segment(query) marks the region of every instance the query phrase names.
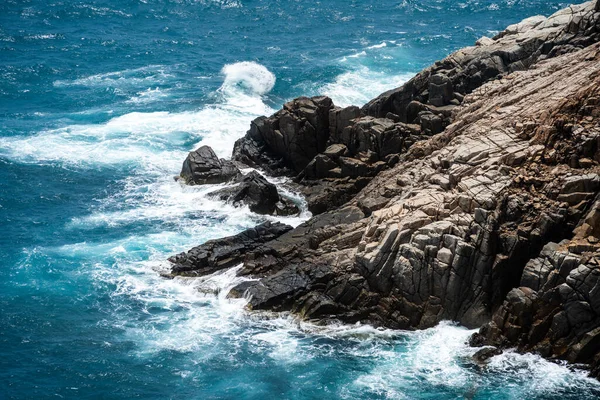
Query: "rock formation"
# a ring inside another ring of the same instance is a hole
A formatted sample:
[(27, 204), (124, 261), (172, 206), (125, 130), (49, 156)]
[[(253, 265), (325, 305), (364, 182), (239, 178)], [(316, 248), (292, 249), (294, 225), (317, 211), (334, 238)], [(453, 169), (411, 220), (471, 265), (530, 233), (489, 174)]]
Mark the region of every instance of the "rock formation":
[[(481, 38), (474, 47), (462, 49), (420, 73), (402, 87), (384, 93), (363, 107), (337, 108), (326, 97), (296, 99), (272, 117), (256, 119), (247, 135), (236, 143), (234, 159), (272, 173), (293, 175), (314, 211), (321, 213), (293, 230), (280, 229), (277, 235), (263, 235), (257, 242), (236, 237), (210, 242), (172, 259), (174, 275), (201, 275), (215, 270), (213, 259), (223, 259), (219, 265), (243, 264), (240, 273), (260, 279), (235, 287), (229, 296), (246, 296), (249, 309), (289, 310), (305, 318), (365, 322), (400, 329), (428, 328), (447, 318), (481, 331), (471, 339), (473, 344), (509, 347), (592, 366), (595, 376), (600, 375), (600, 149), (600, 5), (594, 1), (565, 9), (548, 18), (531, 17), (491, 38)], [(481, 361), (500, 350), (479, 351)], [(234, 251), (231, 242), (243, 243)]]
[(218, 158), (210, 146), (203, 146), (190, 153), (183, 164), (180, 178), (186, 183), (192, 185), (212, 184), (228, 182), (241, 176), (239, 169), (230, 161)]
[(289, 215), (297, 215), (299, 211), (298, 207), (291, 201), (280, 196), (275, 185), (267, 181), (262, 175), (255, 171), (253, 171), (239, 179), (239, 183), (233, 187), (223, 188), (209, 194), (209, 196), (232, 202), (234, 204), (246, 204), (253, 213), (284, 216)]
[(246, 136), (235, 143), (233, 154), (233, 159), (252, 167), (260, 167), (273, 175), (287, 174), (291, 171), (297, 173), (301, 171), (310, 162), (312, 158), (325, 149), (329, 134), (329, 111), (333, 105), (331, 100), (327, 97), (319, 97), (307, 98), (301, 97), (285, 104), (283, 109), (270, 117), (260, 117), (252, 121), (251, 127)]
[(210, 274), (223, 269), (235, 266), (240, 263), (248, 252), (255, 251), (263, 244), (272, 241), (293, 228), (285, 224), (266, 222), (257, 226), (230, 237), (209, 241), (186, 252), (170, 257), (169, 260), (173, 265), (171, 273), (164, 275), (168, 277), (179, 275), (182, 276), (200, 276)]
[(223, 188), (210, 193), (209, 196), (238, 205), (248, 205), (250, 210), (258, 214), (264, 214), (284, 216), (297, 215), (300, 211), (294, 202), (280, 195), (275, 185), (268, 182), (262, 175), (255, 171), (243, 175), (235, 164), (231, 161), (218, 158), (210, 146), (202, 146), (189, 154), (184, 162), (179, 178), (187, 184), (194, 185), (214, 184), (232, 182), (236, 184), (231, 187)]

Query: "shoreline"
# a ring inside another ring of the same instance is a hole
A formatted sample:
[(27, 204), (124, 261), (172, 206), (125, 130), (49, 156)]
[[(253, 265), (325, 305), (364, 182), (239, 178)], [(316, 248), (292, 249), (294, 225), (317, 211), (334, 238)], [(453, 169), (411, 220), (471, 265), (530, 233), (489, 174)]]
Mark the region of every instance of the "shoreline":
[(289, 311), (305, 319), (363, 322), (395, 329), (425, 329), (447, 319), (481, 331), (470, 339), (474, 346), (488, 345), (537, 353), (547, 358), (591, 365), (593, 377), (600, 374), (600, 294), (594, 291), (600, 276), (600, 130), (598, 124), (600, 99), (600, 3), (593, 1), (562, 10), (548, 18), (532, 16), (491, 38), (484, 38), (425, 69), (401, 87), (385, 92), (362, 107), (337, 108), (328, 97), (298, 98), (287, 103), (274, 116), (256, 118), (246, 136), (235, 143), (232, 160), (220, 160), (205, 149), (191, 152), (180, 177), (189, 184), (240, 182), (240, 191), (223, 194), (221, 199), (255, 206), (263, 214), (283, 213), (286, 198), (259, 176), (245, 183), (238, 169), (251, 166), (270, 175), (292, 177), (314, 217), (294, 229), (277, 223), (265, 223), (234, 236), (208, 242), (169, 259), (173, 265), (170, 276), (200, 276), (243, 263), (239, 275), (260, 279), (234, 287), (228, 296), (248, 298), (250, 310)]

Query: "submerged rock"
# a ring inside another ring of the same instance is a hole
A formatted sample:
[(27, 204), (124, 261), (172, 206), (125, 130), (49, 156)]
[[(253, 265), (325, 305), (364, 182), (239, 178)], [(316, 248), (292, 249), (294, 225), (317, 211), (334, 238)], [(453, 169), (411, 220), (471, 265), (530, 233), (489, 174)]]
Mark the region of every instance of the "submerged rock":
[(475, 361), (481, 364), (486, 362), (491, 358), (498, 355), (502, 354), (502, 350), (499, 349), (495, 347), (485, 347), (479, 350), (472, 356)]

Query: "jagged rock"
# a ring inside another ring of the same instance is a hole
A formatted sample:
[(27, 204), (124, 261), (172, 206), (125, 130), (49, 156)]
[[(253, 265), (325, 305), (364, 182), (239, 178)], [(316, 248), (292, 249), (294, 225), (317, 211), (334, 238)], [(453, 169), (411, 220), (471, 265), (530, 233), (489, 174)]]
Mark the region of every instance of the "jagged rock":
[(189, 153), (183, 164), (180, 176), (187, 184), (195, 185), (224, 183), (238, 178), (241, 174), (239, 170), (234, 164), (229, 161), (218, 158), (210, 146), (203, 146)]
[(429, 84), (429, 98), (428, 100), (431, 105), (440, 107), (449, 104), (452, 99), (454, 98), (454, 94), (452, 82), (448, 77), (443, 74), (436, 74), (431, 76)]
[(360, 108), (356, 106), (351, 106), (345, 108), (333, 107), (329, 112), (330, 141), (330, 142), (335, 143), (342, 143), (340, 136), (345, 128), (351, 125), (351, 121), (356, 118), (360, 117)]
[(341, 134), (336, 137), (336, 142), (343, 144), (347, 147), (351, 155), (355, 155), (360, 152), (370, 151), (378, 155), (380, 159), (384, 159), (387, 155), (400, 153), (406, 149), (405, 143), (405, 139), (411, 135), (417, 135), (419, 130), (402, 123), (396, 123), (392, 120), (384, 118), (363, 117), (365, 118), (355, 119), (353, 124), (345, 127)]
[(356, 179), (351, 179), (348, 177), (342, 178), (342, 172), (340, 167), (336, 167), (328, 172), (327, 176), (333, 177), (331, 179), (325, 178), (317, 180), (306, 180), (302, 181), (301, 192), (305, 197), (309, 211), (314, 215), (323, 213), (336, 208), (350, 201), (356, 193), (357, 193), (367, 185), (372, 177), (360, 177)]
[(494, 356), (502, 354), (502, 350), (499, 349), (495, 347), (486, 347), (479, 350), (472, 356), (474, 360), (478, 362), (479, 363), (483, 363), (487, 361)]
[(220, 239), (209, 241), (186, 252), (170, 257), (169, 261), (173, 264), (170, 274), (164, 275), (168, 277), (177, 276), (200, 276), (207, 275), (222, 269), (229, 268), (241, 263), (248, 252), (255, 250), (260, 246), (279, 237), (292, 229), (292, 227), (278, 222), (265, 222), (253, 228), (244, 231), (236, 235)]
[(442, 132), (445, 127), (443, 121), (443, 120), (440, 116), (428, 111), (423, 112), (419, 113), (418, 117), (420, 121), (422, 131), (430, 135), (433, 135)]
[(334, 155), (331, 157), (327, 154), (323, 153), (316, 156), (306, 167), (303, 172), (303, 178), (308, 179), (317, 179), (329, 177), (335, 178), (337, 177), (341, 177), (341, 171), (330, 172), (338, 167), (339, 156)]
[(252, 122), (251, 127), (244, 138), (238, 140), (235, 145), (233, 153), (233, 159), (254, 167), (259, 167), (269, 171), (276, 171), (286, 167), (297, 173), (303, 170), (310, 161), (319, 153), (325, 150), (329, 135), (329, 112), (334, 105), (329, 97), (316, 97), (310, 98), (300, 97), (285, 104), (282, 110), (269, 117), (259, 117)]
[(566, 179), (562, 189), (561, 190), (561, 194), (584, 193), (592, 193), (596, 191), (600, 188), (600, 176), (597, 174), (589, 174), (587, 175), (575, 176), (569, 177)]
[[(329, 148), (322, 147), (300, 165), (281, 159), (298, 173), (297, 182), (322, 213), (277, 238), (244, 250), (242, 274), (260, 279), (234, 288), (232, 295), (249, 297), (249, 308), (292, 311), (305, 318), (336, 319), (348, 322), (360, 321), (400, 329), (428, 328), (447, 318), (471, 327), (483, 326), (470, 343), (539, 352), (543, 356), (590, 364), (595, 374), (600, 374), (600, 187), (600, 127), (600, 49), (598, 31), (599, 13), (592, 2), (560, 11), (549, 18), (531, 18), (469, 48), (463, 49), (425, 70), (402, 87), (385, 93), (364, 106), (358, 118), (355, 109), (327, 109)], [(293, 104), (281, 111), (297, 122), (299, 113)], [(264, 140), (256, 128), (249, 140)], [(581, 170), (584, 157), (594, 161)], [(276, 125), (272, 117), (260, 127)], [(270, 149), (278, 148), (276, 143), (262, 144)], [(494, 352), (480, 352), (481, 360)]]
[(527, 69), (538, 60), (578, 50), (598, 41), (600, 33), (598, 26), (599, 16), (591, 11), (596, 7), (592, 1), (562, 10), (547, 18), (539, 16), (529, 18), (518, 24), (512, 25), (492, 39), (483, 38), (474, 46), (461, 49), (418, 74), (403, 86), (384, 93), (366, 104), (362, 109), (362, 114), (377, 117), (383, 117), (389, 113), (397, 114), (402, 122), (412, 123), (414, 119), (408, 112), (408, 106), (414, 100), (434, 106), (445, 106), (454, 98), (459, 98), (471, 92), (485, 83), (511, 72)]
[(218, 190), (209, 194), (214, 197), (237, 204), (242, 203), (248, 205), (251, 211), (260, 214), (291, 215), (299, 213), (299, 209), (290, 201), (280, 196), (275, 185), (267, 181), (262, 175), (255, 171), (251, 172), (239, 179), (239, 183), (235, 186)]

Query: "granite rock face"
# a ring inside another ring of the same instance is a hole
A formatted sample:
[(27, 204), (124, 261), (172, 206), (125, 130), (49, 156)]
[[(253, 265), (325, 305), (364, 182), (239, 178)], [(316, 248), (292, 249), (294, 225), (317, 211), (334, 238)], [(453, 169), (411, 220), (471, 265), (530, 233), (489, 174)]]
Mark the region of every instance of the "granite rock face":
[[(385, 93), (363, 107), (336, 108), (329, 101), (320, 100), (329, 115), (313, 110), (325, 139), (322, 148), (311, 146), (316, 152), (296, 163), (282, 154), (277, 162), (296, 175), (297, 182), (319, 213), (303, 224), (259, 245), (244, 247), (241, 273), (260, 279), (234, 288), (229, 295), (249, 298), (249, 309), (286, 310), (308, 319), (358, 321), (400, 329), (424, 329), (448, 318), (481, 331), (472, 338), (472, 345), (493, 345), (500, 349), (479, 352), (482, 361), (508, 346), (538, 352), (544, 356), (591, 364), (597, 377), (600, 372), (600, 235), (600, 47), (598, 33), (600, 11), (594, 1), (560, 11), (549, 18), (533, 17), (506, 29), (493, 39), (485, 38), (425, 70), (402, 87)], [(263, 140), (261, 145), (273, 162), (274, 147)], [(256, 141), (257, 133), (248, 134), (236, 147)], [(175, 260), (173, 274), (178, 276), (181, 263)], [(256, 166), (272, 168), (257, 157)]]

